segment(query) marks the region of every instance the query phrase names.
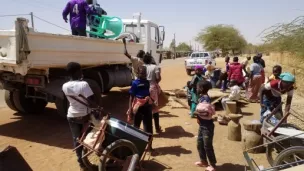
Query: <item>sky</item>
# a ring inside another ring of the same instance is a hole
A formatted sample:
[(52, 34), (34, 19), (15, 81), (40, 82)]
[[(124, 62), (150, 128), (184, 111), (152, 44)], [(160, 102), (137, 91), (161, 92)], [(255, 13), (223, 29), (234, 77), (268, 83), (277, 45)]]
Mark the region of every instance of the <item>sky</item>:
[[(275, 24), (292, 21), (296, 17), (304, 14), (304, 0), (213, 0), (188, 0), (184, 1), (180, 0), (111, 0), (107, 1), (103, 0), (98, 0), (99, 4), (107, 11), (108, 15), (116, 16), (125, 19), (132, 18), (134, 12), (142, 12), (142, 19), (150, 20), (160, 25), (164, 25), (166, 29), (166, 39), (164, 43), (165, 47), (169, 45), (173, 38), (173, 34), (176, 33), (176, 43), (185, 42), (194, 45), (199, 45), (195, 41), (196, 35), (204, 28), (211, 25), (220, 24), (227, 24), (232, 25), (237, 28), (249, 43), (257, 44), (262, 43), (261, 39), (258, 35), (265, 29)], [(62, 18), (62, 10), (65, 6), (68, 0), (0, 0), (1, 5), (0, 18), (0, 29), (12, 29), (15, 17), (1, 17), (2, 15), (19, 14), (27, 14), (31, 12), (38, 17), (67, 29), (67, 30), (53, 26), (38, 19), (34, 19), (35, 29), (42, 32), (59, 33), (69, 33), (69, 24), (65, 23)], [(198, 46), (202, 51), (202, 45)]]

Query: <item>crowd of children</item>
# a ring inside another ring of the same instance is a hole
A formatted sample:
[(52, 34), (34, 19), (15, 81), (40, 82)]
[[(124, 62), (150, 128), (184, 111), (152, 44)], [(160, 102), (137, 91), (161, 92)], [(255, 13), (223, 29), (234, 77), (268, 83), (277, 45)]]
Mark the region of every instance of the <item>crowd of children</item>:
[[(241, 97), (241, 90), (242, 88), (246, 89), (246, 97), (250, 100), (260, 101), (261, 107), (261, 122), (263, 122), (265, 110), (273, 110), (281, 101), (281, 95), (287, 93), (288, 96), (285, 110), (289, 111), (293, 92), (295, 79), (293, 75), (289, 73), (282, 73), (282, 67), (278, 65), (274, 66), (272, 75), (268, 79), (267, 83), (263, 84), (265, 75), (263, 66), (261, 65), (259, 56), (254, 56), (252, 65), (251, 63), (248, 71), (246, 67), (251, 59), (249, 56), (244, 62), (240, 63), (238, 61), (238, 57), (233, 57), (233, 63), (229, 63), (229, 57), (225, 58), (226, 66), (226, 72), (223, 73), (221, 79), (221, 90), (224, 91), (230, 86), (231, 93), (228, 96), (223, 98), (221, 101), (223, 108), (225, 110), (227, 101), (238, 101)], [(196, 117), (199, 126), (197, 142), (197, 149), (199, 153), (200, 160), (194, 164), (201, 167), (206, 167), (206, 171), (215, 171), (216, 159), (213, 147), (214, 125), (212, 116), (215, 114), (215, 109), (207, 92), (213, 87), (212, 80), (214, 73), (215, 67), (210, 64), (212, 63), (208, 63), (204, 66), (195, 66), (195, 73), (191, 81), (188, 80), (186, 88), (187, 92), (188, 104), (190, 107), (190, 114), (191, 118)], [(160, 77), (159, 72), (154, 66), (151, 72), (147, 71), (149, 67), (149, 62), (147, 62), (149, 55), (145, 55), (143, 62), (147, 64), (145, 64), (138, 66), (138, 75), (137, 79), (133, 81), (130, 91), (131, 96), (130, 99), (128, 116), (134, 119), (134, 127), (140, 127), (141, 120), (143, 122), (145, 131), (153, 134), (152, 123), (152, 119), (154, 118), (157, 132), (160, 132), (159, 120), (154, 117), (153, 106), (157, 105), (151, 96), (151, 84), (159, 85)], [(228, 120), (223, 116), (219, 115), (217, 120), (221, 123), (227, 124)], [(154, 74), (153, 78), (147, 79), (152, 72)], [(280, 119), (283, 115), (281, 114), (276, 118)], [(248, 82), (247, 83), (245, 77), (247, 77)], [(154, 79), (154, 83), (150, 81)], [(150, 148), (152, 151), (152, 144)]]
[[(246, 99), (250, 102), (260, 102), (261, 106), (261, 123), (265, 117), (263, 114), (268, 110), (272, 111), (277, 106), (281, 103), (281, 95), (287, 92), (287, 100), (285, 110), (285, 112), (289, 112), (294, 88), (295, 78), (291, 73), (282, 73), (282, 67), (278, 65), (274, 65), (272, 75), (268, 78), (266, 83), (264, 85), (265, 79), (265, 71), (264, 73), (265, 62), (262, 58), (261, 53), (253, 57), (253, 63), (248, 67), (251, 57), (247, 57), (246, 60), (241, 63), (238, 62), (238, 57), (233, 57), (233, 63), (229, 63), (230, 57), (225, 57), (226, 66), (226, 70), (222, 73), (218, 83), (220, 83), (220, 87), (222, 91), (226, 91), (227, 88), (230, 87), (231, 93), (226, 97), (222, 98), (221, 102), (224, 110), (226, 109), (226, 101), (238, 101), (241, 97), (241, 88), (246, 90)], [(210, 78), (215, 68), (208, 65), (203, 66), (195, 66), (195, 73), (191, 81), (188, 81), (186, 87), (188, 100), (188, 104), (190, 107), (190, 115), (193, 119), (196, 116), (199, 128), (197, 143), (197, 148), (199, 153), (200, 161), (195, 163), (196, 166), (207, 167), (207, 170), (215, 170), (216, 158), (214, 152), (212, 143), (214, 132), (214, 126), (212, 117), (215, 113), (214, 107), (211, 102), (208, 92), (213, 86), (212, 86)], [(218, 120), (220, 124), (227, 124), (228, 120), (225, 116), (218, 115)], [(279, 112), (277, 119), (281, 119), (283, 115), (283, 112)]]

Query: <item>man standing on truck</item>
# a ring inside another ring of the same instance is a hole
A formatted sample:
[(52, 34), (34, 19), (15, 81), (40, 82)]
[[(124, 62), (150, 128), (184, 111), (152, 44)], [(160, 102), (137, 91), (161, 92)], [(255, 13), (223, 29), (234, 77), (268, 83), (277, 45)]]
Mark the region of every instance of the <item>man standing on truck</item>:
[[(96, 11), (96, 14), (89, 14), (87, 16), (87, 23), (90, 28), (90, 31), (93, 32), (97, 32), (97, 29), (93, 28), (90, 27), (95, 24), (99, 24), (101, 23), (96, 23), (92, 22), (94, 21), (94, 16), (97, 15), (99, 17), (101, 17), (103, 15), (107, 15), (107, 13), (104, 9), (103, 10), (97, 2), (97, 0), (86, 0), (87, 3), (91, 9), (92, 10)], [(91, 37), (98, 37), (92, 34), (88, 35)]]
[[(90, 101), (94, 102), (93, 92), (89, 85), (86, 81), (82, 81), (82, 73), (80, 64), (75, 62), (70, 62), (67, 66), (67, 71), (71, 79), (71, 80), (63, 85), (62, 89), (70, 104), (69, 108), (68, 109), (67, 118), (72, 134), (74, 147), (76, 148), (79, 144), (77, 140), (82, 134), (83, 127), (88, 123), (90, 117), (89, 116), (89, 111), (88, 107), (80, 103), (79, 101), (85, 101), (78, 96), (81, 95), (88, 99), (88, 101)], [(84, 148), (80, 147), (76, 149), (76, 153), (79, 165), (80, 165), (81, 170), (86, 170), (85, 166), (82, 160), (82, 151), (83, 149)]]
[(86, 18), (88, 14), (93, 14), (94, 12), (93, 8), (90, 8), (87, 3), (86, 0), (70, 0), (67, 4), (63, 11), (62, 16), (66, 23), (67, 23), (68, 19), (67, 18), (68, 14), (70, 17), (70, 24), (72, 32), (72, 35), (81, 36), (86, 36)]
[(131, 60), (132, 64), (132, 72), (133, 78), (134, 80), (138, 78), (138, 68), (142, 66), (144, 64), (143, 62), (143, 58), (145, 54), (146, 53), (142, 50), (138, 50), (140, 51), (138, 52), (136, 57), (130, 55), (127, 50), (126, 45), (126, 40), (127, 39), (123, 38), (124, 48), (124, 52), (125, 56), (126, 56)]

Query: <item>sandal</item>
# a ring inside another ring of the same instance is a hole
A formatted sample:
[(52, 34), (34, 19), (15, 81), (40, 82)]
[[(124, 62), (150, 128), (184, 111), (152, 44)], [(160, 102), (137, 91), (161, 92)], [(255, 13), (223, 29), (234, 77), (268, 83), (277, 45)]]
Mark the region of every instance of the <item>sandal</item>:
[(203, 161), (198, 161), (200, 162), (195, 162), (194, 164), (199, 167), (208, 167), (208, 163)]
[(205, 171), (215, 171), (215, 168), (212, 166), (208, 166)]

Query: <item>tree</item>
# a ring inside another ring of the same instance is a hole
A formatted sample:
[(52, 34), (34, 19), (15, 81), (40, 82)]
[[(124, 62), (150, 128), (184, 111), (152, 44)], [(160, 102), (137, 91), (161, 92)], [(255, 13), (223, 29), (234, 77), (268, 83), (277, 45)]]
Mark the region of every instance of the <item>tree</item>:
[(264, 49), (266, 49), (269, 51), (289, 52), (294, 53), (299, 56), (304, 56), (304, 16), (300, 16), (296, 18), (292, 21), (293, 22), (287, 23), (277, 24), (267, 29), (262, 32), (265, 43), (268, 46), (264, 46)]
[(186, 51), (191, 51), (191, 46), (190, 46), (184, 42), (180, 43), (179, 44), (176, 48), (176, 51), (183, 51), (188, 52)]
[(220, 24), (220, 25), (209, 26), (202, 30), (201, 31), (196, 38), (196, 42), (197, 41), (204, 45), (204, 48), (209, 51), (213, 51), (219, 49), (221, 49), (223, 54), (227, 54), (230, 50), (234, 55), (236, 52), (240, 52), (239, 53), (245, 48), (247, 43), (243, 36), (241, 35), (237, 29), (232, 26), (228, 25), (224, 25)]

